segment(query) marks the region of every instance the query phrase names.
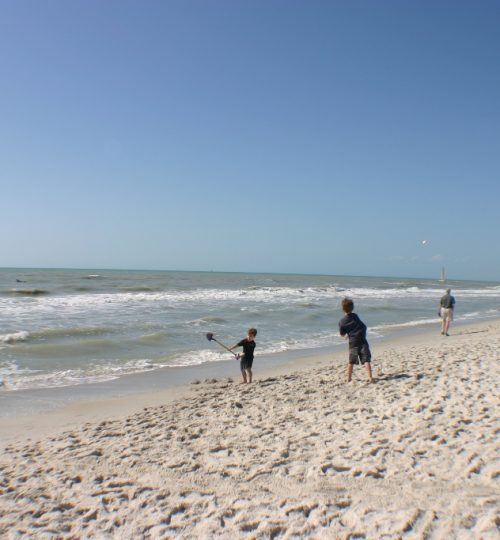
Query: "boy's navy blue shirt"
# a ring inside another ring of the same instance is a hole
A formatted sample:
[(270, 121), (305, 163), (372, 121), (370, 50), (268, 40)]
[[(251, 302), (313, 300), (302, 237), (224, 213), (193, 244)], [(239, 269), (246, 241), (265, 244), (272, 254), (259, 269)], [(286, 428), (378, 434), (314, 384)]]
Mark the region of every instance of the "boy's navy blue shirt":
[(359, 318), (355, 313), (346, 314), (339, 322), (339, 329), (342, 336), (348, 335), (350, 345), (360, 345), (366, 341), (366, 335), (367, 327)]

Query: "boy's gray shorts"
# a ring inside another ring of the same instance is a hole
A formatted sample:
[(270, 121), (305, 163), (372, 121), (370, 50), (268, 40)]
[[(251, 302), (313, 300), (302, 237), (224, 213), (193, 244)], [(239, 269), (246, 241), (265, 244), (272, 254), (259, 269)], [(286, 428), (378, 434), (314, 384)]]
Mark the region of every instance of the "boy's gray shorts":
[(371, 353), (368, 342), (365, 342), (360, 344), (354, 344), (349, 346), (349, 364), (358, 364), (361, 360), (361, 364), (367, 363), (371, 363)]

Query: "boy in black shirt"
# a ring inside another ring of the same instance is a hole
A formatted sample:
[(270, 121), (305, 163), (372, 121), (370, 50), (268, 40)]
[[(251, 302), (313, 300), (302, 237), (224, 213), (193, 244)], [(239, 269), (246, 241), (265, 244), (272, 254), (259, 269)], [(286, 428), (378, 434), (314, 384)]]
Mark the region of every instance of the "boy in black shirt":
[(349, 342), (348, 383), (352, 380), (353, 365), (361, 363), (366, 366), (368, 378), (370, 383), (374, 382), (371, 369), (371, 354), (369, 345), (366, 339), (366, 326), (353, 311), (354, 305), (353, 301), (347, 297), (342, 300), (342, 309), (346, 314), (339, 322), (340, 336), (348, 336)]
[(255, 338), (257, 334), (257, 330), (254, 328), (250, 328), (247, 333), (247, 337), (229, 349), (232, 350), (239, 346), (243, 347), (243, 354), (240, 359), (240, 368), (242, 375), (243, 379), (243, 383), (252, 383), (252, 368), (254, 356), (254, 350), (256, 346)]

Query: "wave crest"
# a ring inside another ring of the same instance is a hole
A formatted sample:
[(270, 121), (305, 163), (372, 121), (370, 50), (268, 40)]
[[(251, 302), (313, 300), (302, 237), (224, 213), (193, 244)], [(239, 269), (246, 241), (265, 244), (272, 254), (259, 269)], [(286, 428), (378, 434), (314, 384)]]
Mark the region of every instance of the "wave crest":
[(3, 343), (9, 344), (17, 342), (21, 342), (26, 341), (29, 337), (30, 336), (29, 332), (25, 331), (22, 331), (13, 333), (10, 334), (0, 335), (0, 342)]

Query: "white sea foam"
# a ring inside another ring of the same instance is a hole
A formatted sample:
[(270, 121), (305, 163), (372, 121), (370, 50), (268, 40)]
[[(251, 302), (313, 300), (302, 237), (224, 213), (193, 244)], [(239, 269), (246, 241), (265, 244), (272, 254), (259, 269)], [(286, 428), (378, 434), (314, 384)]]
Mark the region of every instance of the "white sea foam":
[(199, 365), (204, 363), (208, 363), (226, 361), (234, 361), (235, 357), (228, 352), (224, 352), (217, 350), (202, 350), (198, 351), (191, 351), (177, 355), (173, 358), (168, 360), (167, 367), (183, 367)]
[(11, 344), (17, 342), (26, 341), (29, 337), (30, 336), (29, 332), (25, 331), (21, 331), (17, 332), (3, 335), (0, 335), (0, 342), (2, 343)]
[(208, 316), (199, 319), (195, 319), (187, 322), (187, 324), (196, 327), (205, 327), (208, 325), (222, 325), (226, 320), (225, 318), (216, 316)]
[(86, 367), (48, 372), (43, 372), (39, 370), (22, 369), (12, 362), (6, 364), (0, 368), (0, 376), (4, 381), (4, 389), (8, 391), (23, 390), (41, 388), (53, 388), (110, 381), (125, 375), (144, 372), (165, 367), (165, 365), (146, 359), (140, 359), (121, 363), (117, 361), (104, 364), (91, 364)]
[(24, 377), (36, 376), (37, 370), (30, 369), (24, 368), (20, 368), (15, 362), (7, 361), (0, 364), (0, 379), (3, 381), (2, 390), (8, 391), (9, 390), (16, 390), (18, 389), (14, 381), (17, 381), (19, 378)]
[[(355, 287), (339, 290), (336, 286), (299, 288), (285, 287), (263, 287), (248, 289), (198, 289), (183, 291), (143, 292), (78, 294), (63, 296), (50, 296), (33, 299), (28, 297), (24, 303), (8, 298), (0, 298), (0, 307), (5, 313), (14, 310), (18, 313), (54, 312), (54, 310), (63, 310), (70, 313), (86, 312), (90, 309), (110, 309), (135, 307), (145, 309), (149, 305), (165, 308), (204, 306), (238, 306), (242, 309), (249, 309), (249, 304), (266, 305), (297, 305), (329, 301), (337, 304), (342, 297), (348, 296), (358, 300), (371, 299), (387, 300), (392, 299), (417, 300), (433, 299), (437, 300), (443, 293), (442, 289), (416, 287), (396, 288), (386, 288)], [(500, 298), (500, 287), (478, 289), (455, 289), (453, 294), (461, 298)]]
[[(410, 327), (416, 327), (426, 325), (434, 325), (440, 321), (436, 311), (436, 317), (419, 319), (397, 323), (390, 323), (378, 325), (368, 329), (375, 332), (391, 329)], [(482, 312), (470, 312), (460, 315), (454, 317), (456, 321), (464, 321), (485, 319), (498, 317), (500, 314), (499, 310), (492, 309)]]
[(409, 327), (416, 327), (426, 325), (435, 324), (439, 319), (436, 314), (436, 318), (426, 318), (409, 321), (397, 323), (390, 323), (374, 326), (370, 328), (371, 331), (376, 332), (382, 332), (389, 329), (393, 329)]
[(496, 309), (487, 309), (483, 311), (478, 311), (466, 313), (460, 316), (458, 320), (462, 319), (469, 320), (488, 318), (494, 318), (500, 316), (500, 310)]

